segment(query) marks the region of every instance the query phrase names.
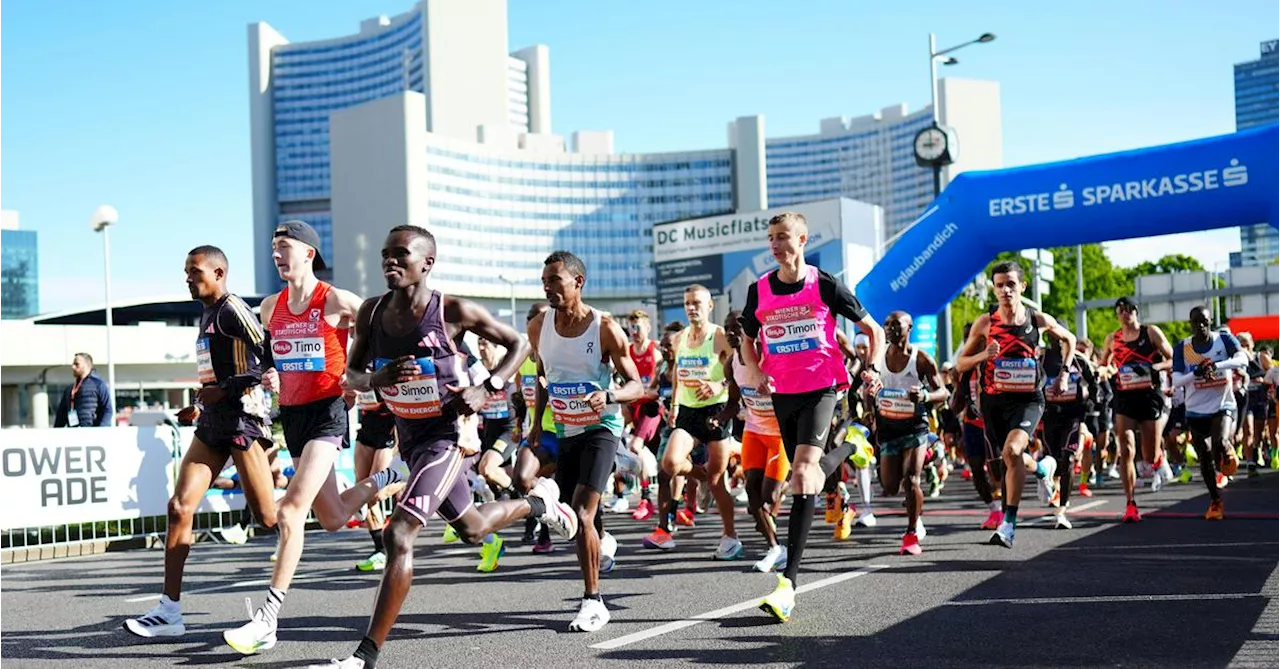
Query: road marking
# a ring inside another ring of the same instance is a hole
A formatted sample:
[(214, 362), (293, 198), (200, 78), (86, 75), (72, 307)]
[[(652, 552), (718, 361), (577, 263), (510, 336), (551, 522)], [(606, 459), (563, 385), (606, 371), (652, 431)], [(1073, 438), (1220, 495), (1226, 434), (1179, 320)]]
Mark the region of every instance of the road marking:
[[(233, 590), (244, 587), (269, 585), (271, 581), (270, 577), (262, 579), (247, 580), (183, 591), (182, 595), (199, 594), (229, 590)], [(292, 581), (308, 580), (326, 576), (341, 574), (359, 575), (373, 572), (360, 572), (352, 568), (340, 568), (295, 575)], [(477, 552), (477, 548), (460, 548), (433, 552), (431, 557), (469, 554)], [(126, 599), (127, 603), (134, 603), (159, 600), (161, 596), (159, 593), (154, 595), (138, 596)]]
[[(1076, 507), (1068, 507), (1067, 517), (1070, 518), (1073, 514), (1102, 505), (1107, 504), (1107, 500), (1095, 500), (1095, 501), (1083, 504)], [(1039, 516), (1022, 522), (1021, 524), (1026, 525), (1034, 524), (1041, 521), (1056, 520), (1056, 511), (1052, 514)]]
[[(697, 624), (722, 618), (739, 612), (758, 607), (763, 597), (757, 597), (744, 602), (698, 615), (682, 620), (666, 623), (650, 629), (620, 637), (590, 646), (592, 649), (605, 650), (615, 649), (692, 626)], [(882, 564), (872, 564), (853, 571), (840, 574), (803, 585), (796, 589), (796, 594), (801, 594), (860, 577), (889, 566)]]
[(1057, 551), (1070, 550), (1074, 551), (1081, 550), (1093, 551), (1104, 550), (1133, 550), (1206, 548), (1260, 546), (1276, 546), (1275, 541), (1269, 542), (1238, 542), (1204, 543), (1149, 544), (1127, 545), (1064, 546), (1055, 547), (1053, 550)]
[(1259, 593), (1213, 593), (1191, 594), (1148, 595), (1127, 595), (1047, 598), (992, 599), (950, 601), (943, 604), (945, 606), (979, 606), (995, 604), (1040, 605), (1051, 604), (1079, 604), (1172, 601), (1202, 601), (1210, 599), (1246, 599), (1266, 597)]

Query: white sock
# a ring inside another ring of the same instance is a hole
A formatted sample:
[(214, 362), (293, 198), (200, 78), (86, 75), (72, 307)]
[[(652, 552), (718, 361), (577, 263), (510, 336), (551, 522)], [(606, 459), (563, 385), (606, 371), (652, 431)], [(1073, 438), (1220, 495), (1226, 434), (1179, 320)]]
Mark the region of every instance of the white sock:
[(495, 542), (496, 538), (494, 534), (491, 533), (486, 535), (483, 539), (483, 544), (491, 544)]
[(988, 505), (989, 511), (993, 512), (997, 512), (1001, 510), (1001, 504), (999, 500), (992, 500)]
[(163, 607), (174, 612), (180, 612), (180, 602), (171, 599), (165, 594), (161, 595), (160, 602)]
[(871, 476), (870, 467), (857, 469), (858, 483), (862, 500), (863, 514), (872, 514), (872, 509), (871, 505), (872, 497)]

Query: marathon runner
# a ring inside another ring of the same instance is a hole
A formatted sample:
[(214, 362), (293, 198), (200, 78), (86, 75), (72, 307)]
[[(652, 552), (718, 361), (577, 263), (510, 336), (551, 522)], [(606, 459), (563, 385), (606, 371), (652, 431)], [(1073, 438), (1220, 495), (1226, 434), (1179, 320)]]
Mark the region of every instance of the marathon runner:
[(275, 528), (277, 516), (274, 494), (274, 478), (266, 453), (272, 442), (266, 425), (267, 407), (260, 384), (267, 337), (245, 301), (227, 290), (228, 261), (223, 251), (213, 246), (200, 246), (190, 251), (185, 261), (186, 282), (191, 295), (204, 305), (195, 346), (198, 377), (201, 384), (195, 404), (178, 412), (179, 423), (198, 426), (180, 464), (174, 494), (168, 502), (168, 530), (165, 537), (164, 582), (160, 603), (143, 616), (125, 621), (122, 627), (130, 633), (143, 638), (182, 636), (186, 630), (180, 606), (184, 568), (193, 540), (192, 528), (195, 512), (217, 473), (221, 472), (229, 456), (233, 459), (247, 504), (265, 528)]
[[(1012, 548), (1025, 475), (1028, 469), (1034, 470), (1038, 479), (1052, 478), (1056, 471), (1056, 460), (1042, 457), (1037, 463), (1026, 451), (1044, 412), (1043, 371), (1037, 363), (1036, 352), (1042, 331), (1050, 331), (1062, 346), (1062, 359), (1068, 359), (1074, 354), (1076, 338), (1051, 316), (1024, 305), (1021, 301), (1026, 279), (1022, 268), (1017, 262), (1001, 262), (992, 269), (992, 282), (999, 302), (976, 320), (957, 363), (961, 371), (979, 369), (981, 376), (980, 405), (988, 443), (1001, 446), (1004, 469), (1004, 517), (988, 543)], [(1053, 382), (1057, 394), (1065, 393), (1069, 380), (1069, 369), (1064, 367)]]
[[(622, 426), (620, 404), (632, 402), (644, 396), (644, 387), (627, 351), (627, 338), (614, 320), (583, 302), (581, 292), (588, 276), (584, 262), (569, 251), (555, 251), (545, 260), (541, 281), (552, 311), (539, 314), (528, 325), (528, 337), (539, 362), (539, 374), (547, 379), (547, 387), (539, 385), (533, 425), (529, 435), (530, 446), (538, 445), (542, 436), (541, 417), (550, 407), (560, 448), (556, 474), (562, 501), (570, 500), (580, 529), (575, 545), (585, 586), (579, 612), (568, 628), (572, 631), (595, 632), (607, 625), (611, 616), (600, 594), (601, 540), (604, 535), (600, 500), (609, 483)], [(617, 391), (610, 389), (614, 373), (623, 380)]]
[[(646, 389), (644, 397), (628, 406), (625, 414), (631, 427), (631, 435), (628, 445), (629, 451), (639, 459), (641, 466), (640, 486), (641, 498), (631, 517), (636, 520), (648, 520), (655, 512), (652, 500), (652, 490), (659, 469), (656, 454), (659, 428), (662, 422), (659, 399), (659, 377), (657, 370), (662, 357), (656, 341), (650, 339), (651, 324), (647, 312), (637, 309), (629, 315), (627, 324), (630, 340), (628, 352)], [(618, 513), (625, 512), (627, 508), (625, 497), (620, 497), (611, 510)]]
[[(374, 389), (366, 391), (357, 393), (356, 402), (358, 413), (359, 427), (356, 434), (355, 475), (358, 480), (391, 466), (396, 446), (394, 417)], [(385, 567), (386, 561), (385, 546), (383, 542), (383, 530), (385, 519), (380, 502), (384, 497), (395, 494), (402, 485), (396, 484), (385, 489), (369, 503), (366, 521), (375, 552), (355, 566), (358, 571), (382, 571)]]
[[(526, 517), (535, 516), (568, 538), (577, 533), (577, 518), (567, 504), (558, 503), (559, 489), (554, 481), (541, 479), (526, 498), (473, 505), (471, 488), (465, 473), (474, 461), (474, 453), (465, 453), (459, 443), (461, 418), (483, 411), (493, 393), (501, 392), (530, 350), (517, 333), (474, 302), (446, 296), (429, 287), (429, 274), (435, 262), (436, 242), (430, 232), (418, 226), (402, 225), (391, 229), (382, 250), (383, 272), (390, 292), (365, 301), (359, 309), (347, 380), (357, 391), (377, 387), (395, 415), (402, 455), (411, 468), (410, 481), (386, 529), (385, 540), (389, 555), (366, 635), (350, 658), (320, 666), (343, 669), (371, 669), (374, 665), (413, 582), (414, 540), (433, 514), (453, 526), (463, 540), (475, 545), (491, 534)], [(463, 386), (467, 379), (465, 360), (456, 343), (468, 331), (507, 349), (490, 378), (480, 385)], [(376, 372), (362, 372), (372, 360)]]
[[(1250, 332), (1241, 332), (1237, 338), (1248, 359), (1248, 363), (1243, 373), (1245, 380), (1243, 398), (1244, 402), (1237, 407), (1240, 413), (1238, 420), (1242, 429), (1243, 454), (1249, 477), (1256, 476), (1259, 460), (1259, 446), (1263, 440), (1267, 415), (1268, 402), (1266, 396), (1266, 387), (1263, 382), (1266, 371), (1262, 365), (1260, 352), (1255, 352), (1253, 338)], [(1262, 456), (1261, 460), (1265, 467), (1266, 458)], [(1243, 396), (1237, 394), (1237, 403)]]
[[(982, 502), (986, 505), (989, 513), (979, 529), (995, 530), (1003, 520), (1002, 503), (996, 497), (995, 483), (1002, 485), (1000, 456), (988, 441), (980, 405), (981, 399), (980, 370), (975, 368), (962, 371), (958, 365), (955, 369), (960, 378), (957, 384), (957, 394), (951, 397), (952, 410), (962, 419), (961, 435), (966, 462), (974, 488)], [(962, 341), (968, 342), (973, 325), (972, 321), (963, 325)], [(979, 342), (978, 346), (985, 346), (985, 340)]]
[[(862, 378), (873, 391), (878, 389), (877, 367), (882, 356), (884, 333), (845, 285), (826, 273), (805, 263), (804, 248), (808, 240), (808, 226), (803, 214), (788, 212), (773, 217), (768, 224), (768, 241), (779, 268), (764, 275), (749, 288), (743, 315), (743, 355), (748, 374), (762, 379), (757, 389), (763, 395), (771, 395), (786, 454), (793, 467), (790, 488), (792, 496), (787, 539), (788, 562), (775, 590), (761, 602), (760, 608), (784, 623), (791, 618), (794, 606), (796, 578), (812, 524), (818, 495), (830, 470), (824, 471), (820, 464), (837, 403), (837, 392), (849, 386), (849, 376), (835, 336), (837, 315), (853, 321), (872, 339), (868, 353), (869, 366)], [(845, 458), (839, 458), (834, 464), (839, 467)]]
[[(1041, 365), (1044, 372), (1043, 389), (1046, 404), (1042, 419), (1044, 456), (1054, 458), (1056, 462), (1057, 483), (1050, 479), (1041, 479), (1039, 483), (1041, 497), (1056, 509), (1055, 529), (1072, 529), (1072, 525), (1066, 514), (1069, 504), (1075, 463), (1082, 443), (1081, 423), (1087, 411), (1087, 399), (1097, 395), (1097, 379), (1086, 357), (1072, 346), (1071, 357), (1064, 363), (1063, 355), (1065, 350), (1056, 334), (1051, 331), (1048, 336), (1048, 343), (1041, 356)], [(1065, 390), (1059, 387), (1055, 380), (1063, 373), (1069, 375)]]

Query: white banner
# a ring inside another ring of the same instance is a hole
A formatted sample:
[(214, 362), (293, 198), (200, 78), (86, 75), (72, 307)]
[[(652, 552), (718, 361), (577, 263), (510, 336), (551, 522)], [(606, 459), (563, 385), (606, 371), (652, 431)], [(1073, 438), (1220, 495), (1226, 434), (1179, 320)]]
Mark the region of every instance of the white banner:
[(3, 431), (0, 458), (4, 482), (0, 489), (0, 506), (5, 511), (0, 523), (2, 530), (166, 515), (168, 501), (174, 486), (173, 433), (167, 426), (138, 428), (126, 427), (59, 429), (19, 429)]

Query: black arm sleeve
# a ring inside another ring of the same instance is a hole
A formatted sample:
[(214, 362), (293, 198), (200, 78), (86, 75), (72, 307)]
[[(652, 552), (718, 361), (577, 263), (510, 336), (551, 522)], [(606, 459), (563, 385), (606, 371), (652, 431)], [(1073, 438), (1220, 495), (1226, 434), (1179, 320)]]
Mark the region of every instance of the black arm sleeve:
[(246, 371), (227, 377), (219, 384), (229, 396), (237, 397), (253, 386), (260, 384), (264, 367), (263, 359), (269, 349), (266, 335), (259, 321), (252, 313), (247, 306), (233, 295), (218, 313), (218, 328), (224, 335), (241, 340), (245, 345), (248, 358)]
[(759, 300), (758, 295), (758, 287), (755, 283), (748, 287), (747, 295), (744, 307), (742, 311), (742, 323), (743, 333), (748, 337), (752, 339), (758, 339), (760, 333), (761, 325), (756, 314)]
[(819, 291), (824, 302), (835, 313), (853, 322), (861, 321), (867, 314), (866, 310), (849, 288), (829, 274), (824, 271), (820, 271), (819, 278)]

